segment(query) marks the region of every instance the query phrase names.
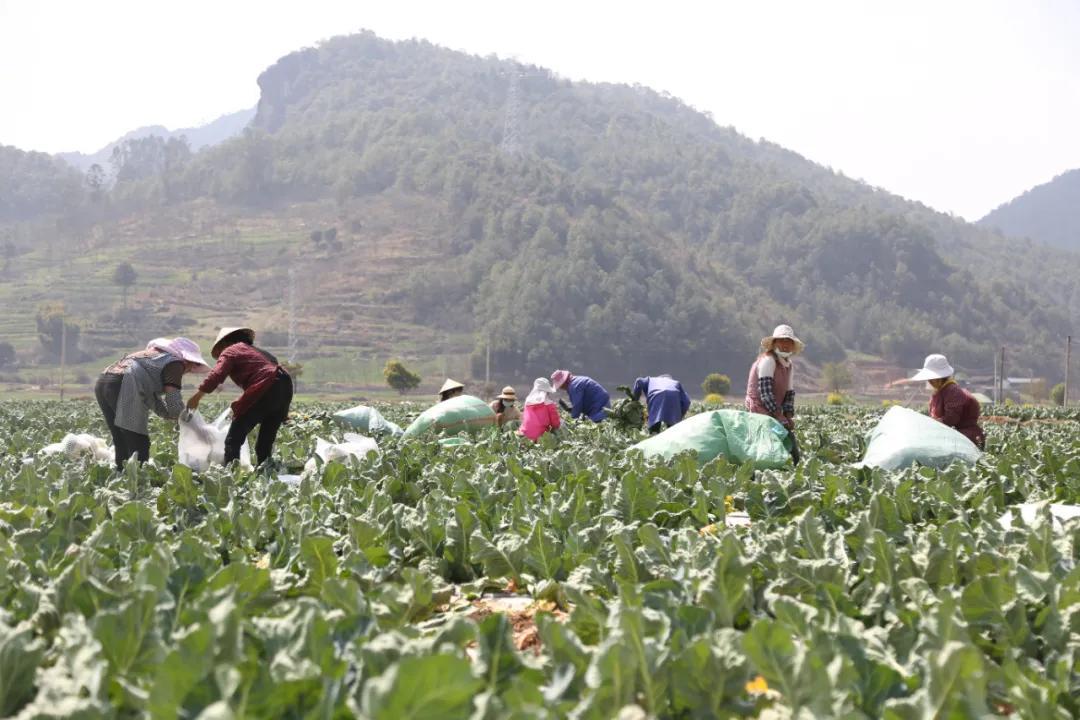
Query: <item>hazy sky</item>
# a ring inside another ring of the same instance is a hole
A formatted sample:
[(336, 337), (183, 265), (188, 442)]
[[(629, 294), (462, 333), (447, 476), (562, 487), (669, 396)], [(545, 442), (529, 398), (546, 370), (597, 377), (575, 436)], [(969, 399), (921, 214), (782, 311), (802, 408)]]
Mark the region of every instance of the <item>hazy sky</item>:
[(192, 126), (258, 102), (257, 75), (281, 55), (328, 37), (366, 28), (388, 38), (417, 37), (478, 54), (497, 53), (548, 67), (568, 78), (641, 83), (673, 94), (754, 138), (764, 137), (851, 176), (970, 219), (1080, 163), (1080, 0), (855, 0), (595, 2), (589, 0), (532, 2), (451, 0), (306, 1), (189, 0), (171, 3), (148, 0), (0, 0), (0, 143), (41, 151), (93, 150), (140, 125)]

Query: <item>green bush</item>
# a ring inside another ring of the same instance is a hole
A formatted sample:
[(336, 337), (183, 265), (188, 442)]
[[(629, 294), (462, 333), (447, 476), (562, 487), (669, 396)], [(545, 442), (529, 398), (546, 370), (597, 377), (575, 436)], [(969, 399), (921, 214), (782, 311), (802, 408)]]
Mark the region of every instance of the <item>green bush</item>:
[(710, 373), (706, 377), (701, 386), (703, 392), (707, 395), (717, 395), (724, 396), (729, 394), (731, 389), (731, 379), (726, 375), (718, 373)]
[(1065, 387), (1064, 383), (1058, 383), (1050, 390), (1050, 399), (1053, 405), (1058, 406), (1064, 405), (1065, 393)]
[(846, 399), (841, 393), (837, 392), (829, 392), (826, 398), (826, 403), (829, 405), (842, 405), (846, 403)]
[(722, 405), (724, 402), (724, 398), (722, 395), (715, 393), (711, 393), (704, 396), (703, 403), (707, 406), (713, 407)]

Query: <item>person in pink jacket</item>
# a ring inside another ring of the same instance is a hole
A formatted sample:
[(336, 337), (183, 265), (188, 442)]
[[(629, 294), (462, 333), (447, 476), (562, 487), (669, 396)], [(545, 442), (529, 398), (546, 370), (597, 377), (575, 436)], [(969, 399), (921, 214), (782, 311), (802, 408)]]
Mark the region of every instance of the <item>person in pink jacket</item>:
[(558, 429), (562, 425), (555, 399), (555, 390), (547, 378), (537, 378), (534, 382), (533, 389), (526, 398), (520, 427), (517, 433), (535, 441), (546, 432)]

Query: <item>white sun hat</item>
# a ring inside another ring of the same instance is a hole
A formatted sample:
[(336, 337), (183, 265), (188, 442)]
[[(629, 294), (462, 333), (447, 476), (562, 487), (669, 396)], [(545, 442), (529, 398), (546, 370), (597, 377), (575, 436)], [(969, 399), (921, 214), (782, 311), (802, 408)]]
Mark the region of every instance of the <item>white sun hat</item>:
[(931, 354), (925, 358), (924, 365), (910, 380), (913, 381), (920, 381), (949, 378), (955, 374), (955, 370), (949, 363), (946, 357), (940, 354)]
[(762, 338), (760, 346), (763, 352), (771, 352), (774, 340), (779, 339), (792, 339), (795, 343), (795, 348), (794, 352), (797, 354), (802, 352), (805, 346), (803, 342), (795, 336), (795, 333), (790, 325), (782, 324), (776, 327), (771, 335)]

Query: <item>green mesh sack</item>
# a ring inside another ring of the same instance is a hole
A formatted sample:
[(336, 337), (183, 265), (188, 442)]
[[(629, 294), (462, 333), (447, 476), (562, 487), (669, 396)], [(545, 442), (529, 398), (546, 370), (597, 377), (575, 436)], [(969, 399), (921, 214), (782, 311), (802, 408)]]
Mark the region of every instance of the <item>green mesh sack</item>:
[(496, 422), (495, 414), (488, 405), (480, 399), (470, 395), (460, 395), (437, 404), (425, 411), (412, 422), (404, 432), (403, 437), (416, 437), (428, 432), (445, 432), (451, 434), (493, 426)]
[(788, 467), (791, 462), (789, 432), (771, 416), (730, 409), (720, 409), (692, 416), (657, 435), (638, 443), (629, 449), (642, 452), (646, 457), (668, 460), (685, 451), (693, 451), (702, 465), (721, 455), (733, 463), (752, 462), (755, 468), (762, 469)]
[(377, 409), (368, 406), (361, 405), (334, 413), (333, 418), (343, 426), (354, 429), (371, 436), (381, 436), (385, 435), (398, 436), (403, 432), (400, 426), (385, 419)]

